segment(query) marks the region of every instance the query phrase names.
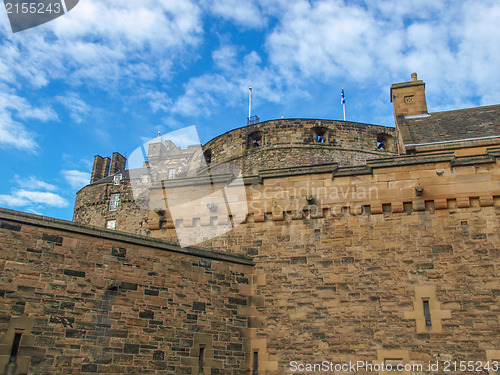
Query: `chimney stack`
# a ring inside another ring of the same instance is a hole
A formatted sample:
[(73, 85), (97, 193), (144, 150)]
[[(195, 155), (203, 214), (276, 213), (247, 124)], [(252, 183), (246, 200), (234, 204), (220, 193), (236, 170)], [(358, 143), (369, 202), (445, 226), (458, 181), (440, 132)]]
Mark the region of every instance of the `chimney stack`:
[(106, 177), (109, 175), (109, 170), (111, 161), (109, 157), (104, 158), (98, 155), (97, 154), (94, 158), (94, 162), (91, 176), (91, 180), (90, 183), (97, 181)]
[(118, 152), (114, 152), (112, 156), (110, 175), (114, 175), (116, 173), (122, 170), (125, 170), (126, 166), (126, 163), (127, 159), (119, 153)]
[(391, 101), (393, 104), (394, 115), (397, 123), (397, 117), (401, 115), (406, 116), (410, 115), (427, 114), (427, 108), (425, 94), (425, 83), (422, 81), (417, 79), (417, 73), (411, 73), (411, 81), (402, 83), (393, 84), (391, 88)]

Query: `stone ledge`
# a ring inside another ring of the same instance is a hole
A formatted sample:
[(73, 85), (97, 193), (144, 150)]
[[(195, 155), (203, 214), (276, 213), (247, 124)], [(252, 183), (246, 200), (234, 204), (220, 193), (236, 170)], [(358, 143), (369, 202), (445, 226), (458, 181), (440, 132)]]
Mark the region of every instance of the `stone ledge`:
[(466, 166), (478, 164), (493, 163), (495, 162), (495, 157), (488, 154), (484, 154), (484, 155), (465, 156), (453, 158), (450, 162), (451, 167), (462, 166)]
[(172, 188), (184, 186), (189, 185), (189, 186), (198, 185), (214, 184), (219, 183), (227, 184), (231, 182), (235, 179), (234, 175), (231, 173), (226, 173), (222, 174), (217, 174), (201, 176), (169, 179), (156, 182), (151, 185), (150, 189), (155, 189)]
[(386, 158), (375, 159), (367, 161), (367, 166), (374, 168), (381, 168), (401, 166), (409, 165), (424, 164), (440, 162), (450, 162), (455, 156), (453, 152), (443, 152), (445, 153), (440, 153), (411, 156), (409, 155)]
[(208, 141), (203, 147), (204, 150), (210, 145), (214, 143), (218, 140), (227, 137), (229, 134), (251, 129), (260, 130), (264, 127), (286, 124), (291, 126), (304, 124), (309, 125), (315, 125), (319, 124), (326, 127), (329, 125), (362, 129), (379, 129), (384, 132), (395, 134), (395, 127), (347, 121), (327, 119), (305, 118), (285, 118), (283, 119), (275, 119), (263, 121), (256, 124), (246, 125), (232, 129)]
[(332, 164), (318, 164), (310, 166), (304, 166), (283, 168), (269, 169), (259, 171), (259, 179), (270, 178), (283, 177), (301, 175), (313, 174), (326, 173), (330, 173), (337, 168), (338, 164), (334, 163)]
[(453, 150), (465, 148), (477, 147), (484, 146), (497, 145), (500, 141), (500, 136), (495, 138), (485, 139), (469, 140), (465, 141), (461, 140), (454, 141), (452, 142), (442, 143), (418, 144), (405, 146), (406, 150), (417, 153), (434, 151), (441, 150)]
[(249, 257), (242, 255), (238, 255), (209, 250), (196, 247), (191, 247), (183, 248), (174, 243), (154, 238), (109, 230), (48, 217), (0, 208), (0, 220), (2, 220), (49, 229), (65, 231), (78, 234), (91, 236), (95, 238), (102, 238), (108, 240), (115, 240), (135, 245), (144, 246), (161, 250), (174, 252), (192, 256), (206, 258), (220, 261), (253, 266), (255, 264)]
[[(486, 154), (466, 156), (455, 156), (454, 152), (444, 152), (428, 154), (397, 156), (367, 160), (366, 165), (343, 167), (338, 167), (338, 163), (331, 163), (292, 167), (260, 170), (258, 175), (248, 176), (243, 177), (244, 184), (249, 185), (261, 183), (264, 178), (272, 178), (323, 173), (332, 173), (332, 178), (344, 176), (351, 176), (372, 174), (373, 168), (385, 168), (443, 162), (449, 162), (451, 167), (490, 163), (494, 163), (496, 158), (500, 158), (500, 147), (488, 148)], [(209, 183), (228, 183), (234, 180), (234, 175), (230, 173), (203, 176), (179, 178), (154, 183), (151, 187), (151, 189), (171, 188), (194, 185), (201, 185)]]
[(350, 176), (363, 175), (372, 174), (373, 172), (371, 167), (365, 165), (365, 166), (361, 165), (363, 166), (344, 167), (340, 168), (334, 170), (333, 174), (333, 178), (338, 177)]

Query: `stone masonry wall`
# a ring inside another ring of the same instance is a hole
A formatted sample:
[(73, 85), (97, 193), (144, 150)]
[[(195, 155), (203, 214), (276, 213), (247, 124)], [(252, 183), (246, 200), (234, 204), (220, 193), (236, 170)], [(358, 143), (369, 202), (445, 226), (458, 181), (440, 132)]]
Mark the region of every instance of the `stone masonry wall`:
[[(222, 249), (238, 249), (253, 256), (261, 281), (255, 292), (256, 323), (251, 326), (265, 343), (264, 347), (271, 361), (278, 362), (277, 369), (266, 373), (279, 374), (292, 373), (290, 364), (293, 360), (302, 363), (365, 361), (372, 363), (386, 359), (402, 359), (405, 363), (422, 364), (445, 360), (486, 362), (500, 357), (489, 358), (488, 353), (500, 348), (499, 285), (500, 250), (499, 221), (500, 199), (496, 198), (496, 207), (480, 207), (478, 200), (472, 203), (474, 207), (368, 215), (279, 221), (254, 222), (237, 227), (231, 234), (212, 240), (211, 247)], [(432, 327), (425, 327), (423, 304), (424, 297), (430, 301)], [(416, 370), (415, 374), (436, 373)]]
[[(420, 370), (402, 372), (419, 374), (444, 373), (445, 361), (491, 361), (500, 359), (499, 279), (500, 261), (500, 154), (498, 148), (483, 155), (455, 157), (453, 153), (416, 157), (401, 157), (369, 162), (366, 167), (337, 169), (329, 173), (294, 173), (293, 168), (263, 178), (261, 183), (247, 186), (249, 213), (247, 220), (232, 231), (201, 244), (216, 249), (223, 249), (252, 256), (257, 265), (252, 302), (245, 312), (252, 316), (248, 330), (250, 350), (265, 354), (266, 375), (292, 373), (291, 362), (303, 363), (365, 361), (372, 364), (393, 361), (425, 366)], [(156, 238), (175, 239), (173, 226), (151, 232)], [(431, 325), (425, 322), (424, 301), (429, 304)], [(429, 370), (426, 365), (440, 361), (438, 372)], [(307, 204), (306, 195), (315, 196), (315, 204)], [(478, 373), (465, 370), (456, 373)], [(191, 225), (201, 222), (195, 219)]]
[[(210, 166), (212, 171), (223, 163), (231, 162), (230, 166), (241, 170), (244, 176), (258, 175), (260, 171), (282, 167), (294, 167), (324, 164), (336, 164), (341, 167), (365, 165), (367, 160), (385, 157), (395, 154), (394, 128), (365, 124), (327, 120), (283, 119), (265, 122), (233, 130), (210, 141), (201, 150), (194, 147), (183, 150), (176, 148), (170, 151), (159, 137), (157, 142), (151, 144), (149, 149), (150, 171), (139, 169), (129, 172), (132, 177), (140, 179), (142, 174), (150, 174), (150, 181), (168, 180), (168, 170), (175, 167), (177, 171), (176, 178), (183, 177), (189, 168), (192, 177), (208, 171), (203, 153), (209, 150), (211, 154)], [(125, 178), (118, 187), (111, 182), (102, 182), (84, 187), (77, 194), (73, 221), (104, 228), (108, 220), (116, 220), (116, 230), (144, 235), (149, 233), (145, 223), (146, 213), (135, 204), (129, 180)], [(262, 132), (263, 142), (260, 147), (247, 148), (247, 136), (255, 131)], [(112, 193), (120, 193), (120, 205), (116, 211), (109, 211), (109, 200)], [(377, 148), (377, 137), (381, 134), (386, 135), (388, 140), (385, 151)], [(324, 143), (315, 142), (314, 129), (324, 129)]]
[(92, 373), (143, 374), (198, 374), (199, 354), (202, 347), (204, 374), (248, 374), (241, 366), (245, 359), (247, 317), (234, 312), (249, 303), (253, 269), (252, 263), (248, 258), (189, 248), (182, 249), (160, 241), (91, 228), (63, 221), (0, 209), (0, 372), (4, 373), (9, 360), (16, 334), (22, 334), (14, 374), (88, 374)]
[[(269, 121), (233, 130), (213, 139), (203, 146), (204, 151), (210, 150), (212, 156), (210, 161), (214, 164), (233, 161), (242, 167), (243, 175), (250, 175), (257, 174), (259, 170), (274, 168), (278, 165), (285, 167), (298, 166), (336, 162), (346, 166), (359, 165), (364, 163), (368, 159), (382, 157), (396, 153), (395, 137), (395, 129), (383, 126), (328, 120), (302, 119), (282, 119)], [(389, 136), (389, 141), (385, 150), (377, 149), (377, 137), (380, 133)], [(253, 147), (249, 142), (248, 137), (257, 132), (261, 135), (260, 147)], [(316, 141), (314, 129), (324, 129), (324, 144)]]
[(332, 164), (336, 163), (340, 166), (364, 165), (367, 160), (380, 157), (380, 154), (353, 150), (343, 150), (327, 146), (304, 146), (298, 147), (289, 146), (283, 147), (270, 148), (264, 151), (258, 149), (247, 152), (245, 156), (234, 161), (241, 169), (244, 175), (257, 175), (260, 170), (266, 170), (282, 166), (285, 167), (293, 167), (324, 164)]
[[(90, 225), (105, 229), (108, 220), (116, 220), (116, 230), (123, 232), (145, 235), (149, 233), (145, 224), (145, 219), (147, 215), (147, 211), (142, 210), (135, 202), (133, 193), (130, 184), (130, 180), (121, 180), (120, 185), (116, 185), (112, 182), (89, 185), (83, 188), (77, 193), (73, 221), (77, 223)], [(120, 193), (120, 201), (117, 210), (109, 211), (110, 199), (112, 193)]]

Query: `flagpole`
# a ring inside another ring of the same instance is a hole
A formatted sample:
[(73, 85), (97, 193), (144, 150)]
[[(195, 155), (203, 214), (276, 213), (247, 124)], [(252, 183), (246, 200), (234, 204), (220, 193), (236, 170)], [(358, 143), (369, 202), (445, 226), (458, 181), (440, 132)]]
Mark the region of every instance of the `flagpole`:
[(341, 97), (341, 102), (343, 106), (343, 115), (344, 121), (346, 121), (346, 117), (345, 102), (345, 98), (343, 86), (342, 84)]
[(249, 87), (249, 108), (248, 121), (250, 121), (251, 113), (252, 96), (252, 87)]

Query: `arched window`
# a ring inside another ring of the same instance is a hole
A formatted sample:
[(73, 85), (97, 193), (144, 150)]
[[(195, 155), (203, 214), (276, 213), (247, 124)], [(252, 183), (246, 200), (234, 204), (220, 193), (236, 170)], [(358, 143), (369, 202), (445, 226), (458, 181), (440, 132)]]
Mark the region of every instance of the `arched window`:
[(263, 143), (262, 138), (262, 133), (259, 131), (255, 131), (248, 135), (247, 140), (247, 148), (253, 148), (262, 146)]
[(322, 127), (315, 127), (312, 129), (313, 135), (313, 141), (319, 143), (327, 143), (327, 130), (329, 129)]

